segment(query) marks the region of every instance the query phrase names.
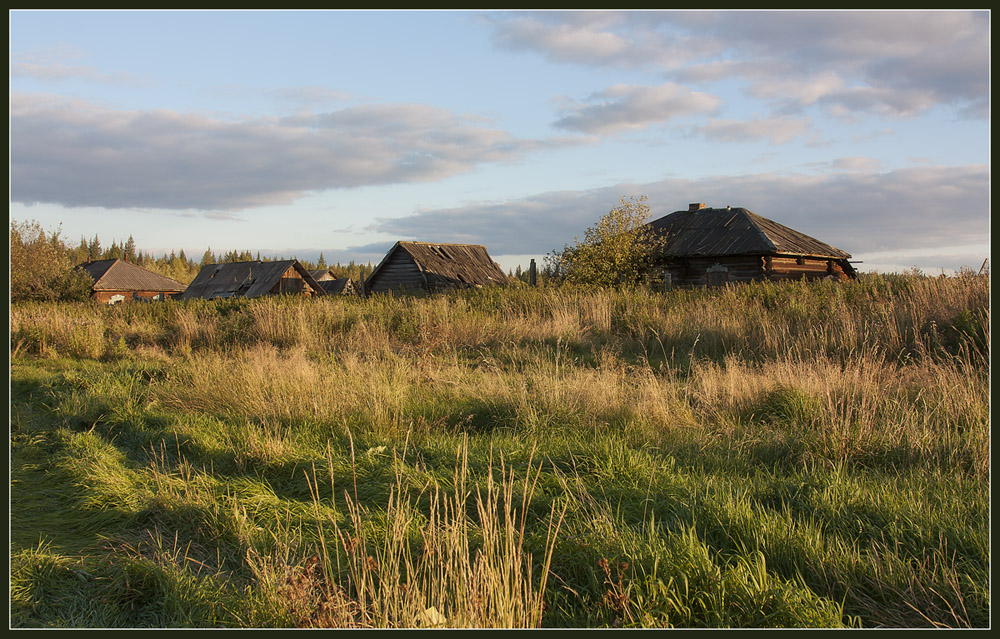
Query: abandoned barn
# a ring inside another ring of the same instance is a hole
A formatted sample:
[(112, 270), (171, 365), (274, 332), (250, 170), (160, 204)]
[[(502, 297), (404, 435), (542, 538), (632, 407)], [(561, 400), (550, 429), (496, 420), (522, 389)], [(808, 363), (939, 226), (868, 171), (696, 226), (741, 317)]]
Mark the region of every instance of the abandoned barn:
[(262, 261), (242, 262), (219, 264), (210, 264), (203, 267), (179, 299), (214, 299), (236, 297), (245, 297), (250, 298), (268, 295), (292, 294), (310, 296), (325, 294), (321, 286), (297, 260), (281, 260), (272, 262)]
[(185, 284), (119, 259), (107, 259), (84, 263), (74, 267), (87, 273), (94, 281), (91, 291), (91, 299), (100, 303), (113, 304), (124, 301), (135, 300), (153, 301), (176, 297), (185, 290)]
[(359, 294), (359, 287), (349, 278), (338, 278), (328, 269), (320, 269), (318, 270), (310, 270), (309, 272), (327, 294), (340, 295), (355, 295)]
[(329, 281), (336, 279), (333, 273), (328, 269), (321, 269), (317, 270), (309, 270), (310, 275), (318, 282)]
[(327, 280), (319, 281), (319, 284), (328, 295), (359, 295), (359, 289), (350, 278), (338, 278)]
[(365, 293), (421, 291), (434, 292), (454, 288), (477, 287), (507, 283), (507, 277), (489, 255), (485, 247), (481, 245), (398, 241), (363, 283)]
[(701, 203), (694, 203), (685, 211), (677, 211), (647, 224), (662, 243), (657, 249), (658, 263), (667, 285), (714, 286), (733, 282), (832, 277), (839, 279), (856, 279), (857, 273), (849, 262), (850, 254), (743, 208), (707, 208)]

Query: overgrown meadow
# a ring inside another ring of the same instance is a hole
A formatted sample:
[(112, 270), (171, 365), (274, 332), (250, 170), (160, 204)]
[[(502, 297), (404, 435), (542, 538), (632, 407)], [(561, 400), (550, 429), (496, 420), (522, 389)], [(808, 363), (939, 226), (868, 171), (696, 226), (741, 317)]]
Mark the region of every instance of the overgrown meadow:
[(137, 304), (16, 304), (10, 309), (11, 627), (986, 627), (990, 622), (989, 274), (867, 276), (854, 283), (759, 283), (712, 290), (620, 291), (560, 287), (487, 289), (424, 297), (225, 300)]

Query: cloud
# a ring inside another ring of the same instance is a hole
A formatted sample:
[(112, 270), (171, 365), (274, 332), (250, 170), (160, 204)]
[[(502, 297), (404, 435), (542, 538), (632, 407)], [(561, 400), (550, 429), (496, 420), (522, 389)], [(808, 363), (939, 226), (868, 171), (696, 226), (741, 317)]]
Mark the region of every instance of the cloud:
[(989, 167), (980, 165), (952, 167), (916, 167), (881, 173), (860, 170), (825, 174), (751, 174), (739, 176), (708, 176), (694, 179), (668, 178), (647, 184), (619, 184), (590, 190), (553, 192), (509, 201), (474, 204), (448, 209), (424, 210), (408, 217), (376, 220), (375, 230), (402, 239), (485, 244), (493, 255), (542, 255), (569, 243), (615, 205), (622, 196), (647, 194), (654, 218), (687, 208), (687, 203), (699, 201), (711, 206), (741, 206), (854, 254), (875, 251), (929, 248), (944, 246), (981, 245), (989, 236)]
[(610, 134), (633, 129), (641, 129), (682, 116), (716, 112), (721, 100), (705, 93), (695, 92), (676, 84), (669, 83), (654, 87), (644, 86), (616, 85), (591, 95), (584, 104), (574, 104), (562, 110), (563, 116), (554, 123), (559, 128), (591, 134)]
[(342, 103), (354, 99), (350, 93), (336, 90), (325, 87), (311, 86), (293, 86), (270, 90), (266, 93), (272, 97), (283, 102), (305, 105), (337, 103)]
[(857, 156), (859, 157), (855, 157), (837, 158), (830, 163), (831, 168), (838, 171), (852, 171), (873, 172), (878, 170), (880, 166), (880, 161), (874, 158)]
[(502, 25), (495, 35), (495, 42), (501, 46), (514, 49), (523, 48), (532, 48), (546, 52), (554, 59), (560, 61), (577, 61), (588, 62), (604, 61), (620, 56), (628, 49), (630, 44), (627, 39), (610, 32), (597, 30), (586, 25), (572, 24), (546, 24), (534, 19), (518, 17)]
[(78, 79), (111, 84), (134, 83), (138, 80), (130, 74), (122, 73), (111, 74), (98, 71), (95, 67), (89, 65), (75, 64), (68, 61), (81, 57), (80, 53), (61, 50), (44, 53), (31, 52), (13, 55), (8, 69), (11, 77), (28, 78), (44, 82), (58, 82)]
[(696, 127), (693, 130), (711, 140), (722, 142), (748, 142), (766, 139), (772, 144), (785, 144), (810, 132), (809, 120), (800, 118), (766, 118), (747, 121), (729, 120), (713, 120), (704, 125)]
[[(363, 245), (354, 246), (350, 246), (347, 250), (351, 256), (364, 256), (360, 259), (374, 259), (377, 263), (394, 245), (395, 241), (383, 241), (381, 242), (375, 242)], [(352, 257), (357, 261), (359, 257)]]
[(909, 117), (917, 115), (933, 107), (937, 101), (932, 92), (928, 91), (867, 87), (855, 87), (841, 91), (834, 91), (822, 96), (819, 100), (832, 116), (850, 119), (857, 113), (862, 112), (874, 113), (879, 115)]
[(963, 268), (978, 271), (990, 254), (990, 248), (987, 242), (979, 245), (972, 245), (956, 247), (935, 247), (927, 249), (905, 249), (854, 254), (853, 258), (861, 262), (859, 269), (863, 271), (875, 270), (880, 271), (894, 271), (899, 272), (916, 267), (931, 275), (935, 275), (942, 270), (953, 272)]
[(468, 171), (483, 163), (515, 162), (531, 150), (581, 142), (569, 139), (542, 141), (517, 139), (480, 121), (440, 108), (415, 104), (363, 105), (322, 113), (233, 121), (165, 110), (143, 111), (118, 110), (81, 100), (58, 97), (12, 94), (10, 102), (11, 201), (28, 204), (42, 202), (74, 207), (189, 209), (229, 211), (291, 202), (307, 192), (370, 185), (439, 180)]
[(484, 18), (493, 30), (492, 40), (496, 46), (510, 50), (526, 50), (540, 54), (554, 62), (636, 68), (652, 65), (673, 68), (700, 55), (706, 55), (718, 51), (718, 46), (691, 35), (675, 33), (668, 39), (656, 27), (658, 13), (641, 13), (642, 19), (627, 13), (601, 11), (597, 12), (570, 12), (504, 13)]
[(747, 89), (751, 95), (774, 99), (779, 108), (804, 107), (816, 104), (842, 115), (846, 111), (878, 113), (906, 117), (940, 104), (953, 105), (962, 117), (988, 117), (990, 20), (989, 11), (657, 11), (628, 13), (600, 12), (582, 15), (557, 12), (534, 14), (500, 14), (490, 19), (494, 42), (503, 48), (536, 52), (555, 62), (658, 70), (675, 82), (700, 83), (736, 78), (749, 83)]
[(800, 77), (792, 78), (759, 73), (755, 70), (748, 69), (745, 74), (759, 77), (749, 89), (749, 93), (755, 97), (774, 100), (783, 100), (800, 105), (809, 105), (813, 104), (825, 96), (841, 91), (846, 86), (846, 82), (836, 70), (825, 70), (804, 79)]

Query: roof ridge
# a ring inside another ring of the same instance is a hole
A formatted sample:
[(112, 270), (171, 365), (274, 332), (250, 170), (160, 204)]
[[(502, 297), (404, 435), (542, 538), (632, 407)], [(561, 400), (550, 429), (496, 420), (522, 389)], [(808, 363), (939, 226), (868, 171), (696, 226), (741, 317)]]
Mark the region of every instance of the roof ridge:
[(772, 251), (777, 251), (777, 247), (774, 242), (760, 226), (755, 218), (765, 219), (764, 218), (743, 207), (739, 207), (735, 210), (741, 211), (753, 227)]
[(658, 233), (662, 233), (666, 243), (663, 248), (664, 255), (721, 255), (750, 254), (762, 252), (776, 254), (815, 255), (848, 258), (851, 254), (786, 225), (758, 214), (744, 207), (728, 207), (722, 208), (706, 208), (695, 210), (679, 210), (646, 223)]
[(178, 280), (135, 264), (119, 258), (115, 258), (115, 262), (109, 267), (108, 271), (120, 265), (125, 265), (128, 269), (134, 268), (164, 279), (170, 280), (179, 284), (184, 285), (183, 283)]
[(467, 246), (486, 247), (482, 244), (448, 242), (434, 242), (410, 240), (399, 240), (396, 244), (415, 244), (430, 245), (453, 246)]

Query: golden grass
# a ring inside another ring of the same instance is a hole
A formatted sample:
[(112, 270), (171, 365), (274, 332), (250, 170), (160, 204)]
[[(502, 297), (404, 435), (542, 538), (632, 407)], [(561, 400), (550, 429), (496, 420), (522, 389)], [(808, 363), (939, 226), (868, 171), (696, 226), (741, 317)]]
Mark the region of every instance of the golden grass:
[[(663, 294), (565, 289), (482, 291), (407, 299), (272, 299), (108, 308), (95, 305), (17, 305), (10, 310), (12, 359), (66, 357), (104, 360), (30, 391), (44, 398), (65, 428), (89, 428), (66, 436), (72, 455), (60, 462), (88, 494), (84, 509), (117, 508), (155, 532), (192, 526), (187, 539), (230, 548), (254, 599), (243, 625), (285, 624), (310, 627), (535, 627), (541, 624), (550, 560), (558, 541), (572, 553), (602, 552), (617, 534), (635, 549), (614, 508), (632, 509), (645, 526), (647, 510), (628, 501), (678, 463), (707, 477), (692, 494), (711, 495), (718, 469), (733, 461), (735, 476), (753, 475), (758, 502), (739, 484), (732, 500), (713, 510), (711, 501), (660, 499), (662, 508), (706, 507), (712, 541), (696, 540), (699, 554), (726, 548), (746, 521), (746, 539), (760, 538), (759, 521), (767, 522), (769, 540), (805, 535), (785, 525), (794, 512), (767, 509), (798, 500), (768, 474), (856, 471), (878, 489), (892, 476), (933, 485), (943, 474), (974, 487), (988, 478), (990, 465), (988, 277), (874, 279), (849, 285), (767, 285)], [(769, 550), (768, 562), (816, 557), (830, 579), (823, 598), (849, 583), (867, 589), (850, 605), (877, 620), (880, 592), (913, 604), (887, 620), (912, 625), (920, 612), (935, 624), (968, 625), (981, 616), (978, 598), (966, 612), (960, 595), (979, 597), (965, 582), (973, 572), (938, 547), (906, 567), (906, 551), (858, 545), (834, 529), (829, 538), (855, 559), (829, 560), (821, 527), (843, 527), (837, 517), (809, 523), (803, 549)], [(496, 441), (545, 443), (554, 458), (564, 445), (586, 474), (558, 490), (564, 469), (543, 474), (537, 460), (515, 473), (500, 456), (484, 464), (482, 450)], [(628, 584), (639, 576), (615, 560), (568, 567), (595, 569), (600, 604), (626, 623), (660, 623), (667, 617), (646, 618)], [(777, 580), (760, 556), (720, 569), (707, 554), (695, 563), (762, 596), (785, 591), (790, 602), (813, 593), (790, 579)], [(479, 448), (475, 485), (469, 481), (468, 448), (459, 448), (450, 482), (422, 460), (406, 459), (407, 443), (431, 458), (466, 432)], [(151, 558), (179, 575), (188, 561), (188, 548), (150, 534)], [(558, 495), (544, 522), (526, 520), (540, 475)], [(376, 453), (364, 459), (369, 485), (357, 494), (353, 444), (357, 439)], [(585, 506), (594, 512), (570, 523), (586, 533), (587, 547), (573, 547), (580, 537), (567, 529), (558, 539), (563, 513)], [(145, 437), (173, 437), (171, 444), (129, 455)], [(587, 494), (584, 481), (622, 496), (618, 505)], [(349, 438), (351, 466), (328, 448)], [(729, 609), (724, 591), (708, 585), (719, 614)], [(845, 483), (834, 508), (848, 508), (855, 488)], [(376, 456), (398, 455), (389, 480)], [(873, 510), (908, 513), (904, 504), (886, 503)], [(694, 604), (678, 591), (670, 595), (680, 609)], [(746, 619), (754, 619), (755, 594), (744, 602)], [(307, 467), (310, 499), (299, 486)], [(907, 502), (897, 489), (880, 498)], [(314, 469), (325, 446), (327, 470)], [(195, 468), (186, 454), (211, 468)], [(194, 546), (191, 557), (208, 562)]]
[[(370, 510), (358, 502), (349, 488), (334, 485), (333, 461), (328, 457), (330, 493), (346, 492), (345, 518), (340, 517), (332, 502), (320, 496), (320, 478), (314, 470), (310, 478), (313, 513), (320, 532), (309, 557), (248, 555), (248, 561), (260, 586), (295, 626), (333, 628), (528, 628), (541, 626), (549, 564), (567, 506), (552, 506), (548, 519), (544, 555), (536, 561), (525, 549), (526, 520), (542, 468), (529, 461), (527, 474), (522, 477), (506, 467), (502, 456), (490, 464), (491, 471), (482, 486), (469, 486), (468, 447), (459, 448), (449, 490), (428, 483), (418, 495), (408, 491), (400, 472), (403, 460), (397, 459), (397, 471), (382, 518), (384, 527), (372, 527)], [(284, 543), (285, 549), (304, 545)]]

